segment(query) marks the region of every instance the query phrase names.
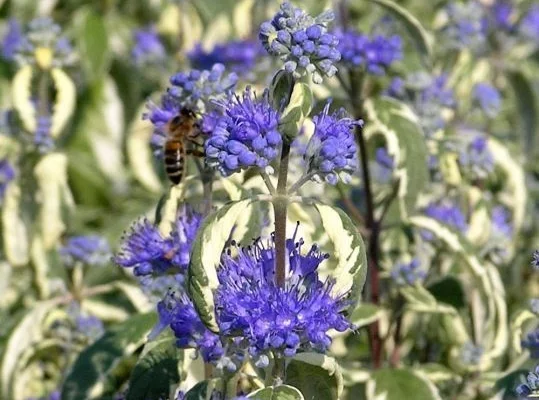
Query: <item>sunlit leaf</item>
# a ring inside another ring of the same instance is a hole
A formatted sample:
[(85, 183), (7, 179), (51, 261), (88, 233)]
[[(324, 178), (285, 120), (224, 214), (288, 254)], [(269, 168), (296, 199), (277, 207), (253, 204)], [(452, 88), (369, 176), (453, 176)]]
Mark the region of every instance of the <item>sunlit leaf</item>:
[(35, 107), (31, 101), (32, 96), (31, 92), (31, 88), (33, 73), (32, 67), (30, 65), (26, 65), (18, 70), (12, 81), (12, 96), (13, 106), (17, 112), (25, 129), (31, 133), (35, 132), (37, 124)]
[(51, 72), (56, 92), (55, 100), (52, 113), (50, 133), (52, 137), (56, 137), (61, 133), (74, 112), (76, 103), (76, 90), (74, 82), (71, 79), (64, 71), (58, 68), (53, 68)]
[(354, 324), (357, 328), (368, 325), (380, 319), (383, 315), (383, 311), (381, 307), (377, 305), (370, 303), (360, 303), (352, 313), (349, 318), (350, 322)]
[(539, 103), (534, 92), (533, 83), (525, 74), (518, 70), (508, 73), (508, 80), (514, 91), (518, 114), (517, 120), (519, 123), (523, 137), (524, 150), (530, 155), (537, 143), (537, 137), (539, 128), (538, 123)]
[(19, 266), (26, 265), (29, 261), (29, 240), (26, 226), (22, 218), (20, 209), (21, 195), (21, 190), (17, 183), (13, 182), (7, 186), (2, 205), (2, 219), (3, 243), (5, 255), (10, 264), (14, 266)]
[(90, 7), (79, 9), (75, 17), (76, 38), (77, 48), (81, 55), (82, 65), (86, 76), (91, 82), (96, 81), (103, 77), (109, 66), (111, 59), (111, 54), (109, 49), (108, 34), (102, 15), (96, 13)]
[(286, 375), (286, 383), (300, 390), (305, 399), (319, 398), (328, 399), (340, 399), (342, 394), (344, 385), (341, 371), (339, 366), (334, 358), (322, 354), (314, 353), (299, 353), (294, 358), (287, 366)]
[(372, 400), (376, 399), (395, 400), (411, 399), (418, 400), (442, 400), (434, 384), (424, 377), (410, 370), (402, 369), (380, 369), (372, 372), (371, 377), (367, 383), (367, 399)]
[(355, 225), (345, 212), (336, 207), (320, 204), (315, 204), (320, 215), (325, 232), (329, 238), (334, 247), (331, 257), (337, 260), (337, 267), (330, 272), (331, 277), (336, 280), (333, 290), (334, 294), (342, 294), (350, 291), (351, 300), (353, 302), (352, 311), (360, 297), (366, 278), (367, 270), (366, 247)]

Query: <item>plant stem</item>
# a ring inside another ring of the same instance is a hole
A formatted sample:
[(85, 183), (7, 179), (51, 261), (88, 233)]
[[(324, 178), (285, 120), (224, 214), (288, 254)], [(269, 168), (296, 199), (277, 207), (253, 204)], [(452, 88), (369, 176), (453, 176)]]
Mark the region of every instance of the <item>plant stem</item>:
[(277, 357), (275, 357), (274, 363), (275, 363), (272, 371), (273, 381), (273, 385), (276, 386), (281, 385), (284, 381), (285, 376), (286, 364), (285, 358)]
[(271, 195), (274, 195), (275, 193), (275, 188), (272, 183), (268, 175), (265, 171), (261, 170), (260, 173), (261, 176), (267, 188)]
[[(359, 147), (363, 184), (365, 193), (366, 207), (366, 226), (370, 234), (368, 250), (368, 271), (370, 286), (370, 299), (373, 304), (377, 305), (379, 302), (379, 274), (378, 270), (379, 260), (379, 242), (380, 224), (374, 219), (374, 207), (370, 173), (368, 165), (368, 161), (366, 141), (361, 127), (356, 127), (356, 139)], [(349, 75), (351, 88), (350, 98), (354, 111), (354, 117), (357, 119), (361, 118), (363, 106), (362, 101), (362, 95), (364, 82), (364, 78), (360, 72), (351, 70)], [(369, 327), (369, 335), (371, 346), (371, 354), (374, 367), (377, 370), (381, 365), (381, 352), (382, 348), (378, 322), (374, 322)]]
[(314, 176), (314, 173), (310, 173), (305, 175), (304, 175), (296, 182), (292, 185), (288, 191), (289, 196), (290, 195), (293, 194), (302, 186)]
[(276, 194), (273, 199), (273, 203), (275, 219), (275, 231), (274, 235), (275, 245), (275, 264), (276, 282), (279, 287), (284, 287), (286, 275), (286, 233), (287, 211), (288, 202), (287, 193), (287, 182), (288, 168), (290, 148), (290, 144), (287, 139), (284, 139), (281, 153)]

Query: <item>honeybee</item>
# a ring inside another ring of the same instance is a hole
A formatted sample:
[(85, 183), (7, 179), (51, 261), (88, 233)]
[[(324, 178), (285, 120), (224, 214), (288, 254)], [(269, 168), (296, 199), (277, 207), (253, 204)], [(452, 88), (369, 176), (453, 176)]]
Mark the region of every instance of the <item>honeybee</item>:
[(203, 157), (204, 153), (202, 145), (194, 140), (201, 134), (196, 114), (191, 110), (187, 108), (182, 108), (179, 113), (168, 122), (165, 129), (166, 137), (163, 149), (165, 170), (170, 181), (176, 185), (180, 183), (184, 174), (186, 161), (185, 162), (186, 155), (192, 155), (198, 157)]

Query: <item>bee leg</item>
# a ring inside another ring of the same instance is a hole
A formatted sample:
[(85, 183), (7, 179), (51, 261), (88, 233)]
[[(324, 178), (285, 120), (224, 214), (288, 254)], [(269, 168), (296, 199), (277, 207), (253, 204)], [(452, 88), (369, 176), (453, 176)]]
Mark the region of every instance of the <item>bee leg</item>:
[(185, 152), (189, 155), (192, 155), (196, 157), (204, 157), (205, 155), (206, 154), (202, 151), (195, 149), (189, 149)]

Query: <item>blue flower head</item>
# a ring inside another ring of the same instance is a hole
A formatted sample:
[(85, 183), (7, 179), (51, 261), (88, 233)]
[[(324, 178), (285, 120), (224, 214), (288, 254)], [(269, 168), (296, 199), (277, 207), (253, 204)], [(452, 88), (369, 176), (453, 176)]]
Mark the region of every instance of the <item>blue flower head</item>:
[[(259, 239), (246, 248), (237, 248), (235, 257), (230, 250), (224, 253), (221, 266), (218, 271), (219, 286), (215, 294), (216, 314), (221, 336), (209, 332), (201, 322), (190, 301), (184, 294), (172, 293), (159, 304), (160, 327), (170, 326), (176, 335), (178, 347), (197, 347), (206, 362), (221, 362), (226, 348), (229, 361), (241, 359), (246, 351), (259, 362), (268, 361), (267, 355), (270, 351), (289, 357), (301, 351), (311, 351), (326, 352), (331, 342), (328, 331), (334, 329), (341, 332), (352, 327), (343, 314), (349, 304), (344, 295), (336, 295), (332, 293), (334, 282), (330, 280), (320, 281), (316, 270), (328, 255), (320, 252), (316, 245), (302, 255), (303, 240), (295, 241), (295, 235), (287, 241), (289, 268), (285, 286), (280, 288), (275, 281), (275, 247), (270, 243), (264, 245)], [(234, 355), (229, 354), (232, 347)]]
[(194, 49), (188, 53), (188, 57), (192, 66), (199, 69), (210, 69), (215, 64), (222, 64), (228, 69), (240, 75), (244, 75), (252, 71), (256, 64), (258, 58), (260, 57), (262, 48), (259, 43), (251, 40), (236, 40), (215, 45), (213, 49), (206, 51), (201, 44), (196, 45)]
[(73, 267), (78, 264), (93, 266), (102, 266), (109, 262), (111, 258), (111, 250), (107, 240), (100, 236), (94, 235), (89, 235), (85, 236), (74, 236), (69, 238), (64, 245), (60, 248), (59, 253), (64, 263), (68, 267)]
[(339, 41), (337, 48), (341, 54), (341, 63), (350, 68), (354, 68), (363, 67), (368, 73), (376, 75), (381, 75), (395, 62), (402, 59), (402, 41), (399, 35), (394, 35), (387, 37), (383, 35), (376, 35), (371, 37), (353, 30), (337, 31), (335, 34)]
[(493, 207), (491, 215), (493, 227), (497, 235), (506, 238), (511, 238), (513, 231), (513, 227), (511, 223), (511, 215), (508, 209), (501, 205)]
[(373, 170), (373, 176), (378, 182), (383, 184), (388, 183), (391, 179), (393, 171), (395, 164), (393, 157), (388, 154), (386, 147), (381, 147), (376, 149), (375, 156), (375, 162)]
[(340, 60), (340, 54), (336, 47), (338, 43), (337, 37), (327, 32), (327, 26), (334, 18), (333, 12), (328, 10), (314, 18), (307, 14), (302, 10), (293, 6), (288, 2), (284, 2), (275, 16), (269, 21), (263, 23), (260, 29), (259, 38), (269, 54), (279, 57), (284, 63), (284, 69), (299, 78), (311, 72), (313, 82), (322, 83), (322, 74), (328, 77), (335, 76), (337, 69), (334, 64)]
[(36, 130), (34, 134), (34, 144), (40, 153), (44, 154), (50, 151), (54, 148), (54, 141), (50, 133), (51, 125), (52, 123), (50, 115), (43, 115), (37, 117), (37, 123)]
[(15, 177), (15, 170), (7, 159), (2, 159), (0, 162), (0, 206), (3, 200), (7, 186)]
[(536, 329), (529, 333), (528, 333), (525, 339), (521, 341), (521, 343), (522, 347), (528, 349), (530, 352), (530, 357), (533, 358), (539, 358), (539, 329)]
[(499, 91), (494, 87), (488, 84), (483, 83), (479, 83), (475, 85), (473, 91), (474, 99), (476, 100), (483, 111), (488, 118), (493, 118), (499, 113), (501, 106), (502, 100)]
[(16, 53), (18, 49), (21, 45), (23, 41), (23, 34), (21, 25), (15, 18), (11, 18), (8, 23), (8, 29), (4, 36), (2, 40), (2, 57), (6, 60), (13, 61)]
[(143, 67), (162, 64), (166, 58), (166, 51), (157, 33), (153, 27), (145, 29), (140, 29), (133, 32), (134, 45), (131, 52), (135, 65), (139, 67)]
[(395, 266), (391, 272), (391, 276), (393, 280), (396, 284), (400, 286), (409, 285), (414, 285), (423, 282), (426, 277), (426, 272), (421, 267), (419, 259), (415, 258), (408, 263), (400, 263)]
[(466, 3), (450, 3), (446, 8), (448, 18), (448, 22), (443, 30), (444, 38), (450, 48), (459, 49), (469, 48), (478, 51), (483, 49), (486, 43), (486, 36), (488, 24), (484, 9), (480, 3), (475, 1), (471, 1)]
[[(425, 215), (432, 218), (453, 228), (462, 233), (466, 232), (468, 228), (465, 216), (459, 206), (450, 201), (435, 203), (430, 203), (425, 210)], [(425, 235), (431, 237), (429, 238), (424, 236), (426, 240), (432, 240), (432, 235)]]
[(279, 154), (282, 138), (278, 130), (280, 115), (270, 104), (267, 91), (260, 99), (254, 96), (248, 87), (241, 97), (235, 96), (228, 101), (221, 103), (222, 114), (213, 121), (214, 128), (205, 144), (206, 161), (208, 165), (218, 168), (225, 177), (231, 174), (250, 167), (266, 168)]
[(356, 126), (362, 127), (363, 121), (350, 119), (342, 109), (329, 115), (329, 109), (330, 103), (328, 102), (322, 112), (312, 118), (316, 129), (310, 139), (305, 153), (304, 158), (308, 166), (308, 173), (313, 175), (314, 179), (323, 178), (329, 183), (333, 185), (337, 183), (339, 176), (346, 182), (350, 181), (351, 176), (356, 170), (358, 166), (357, 148), (353, 131)]
[[(61, 35), (61, 28), (53, 22), (52, 18), (44, 17), (40, 17), (31, 21), (28, 25), (28, 29), (21, 42), (16, 48), (14, 58), (21, 65), (31, 64), (32, 65), (37, 64), (44, 68), (55, 67), (61, 67), (71, 65), (75, 62), (76, 58), (73, 48), (68, 39)], [(46, 49), (52, 53), (50, 58), (47, 56), (41, 58), (39, 53)]]
[(534, 370), (529, 372), (526, 378), (526, 383), (520, 384), (515, 390), (520, 399), (529, 399), (528, 395), (536, 394), (539, 389), (539, 364)]
[(492, 29), (499, 30), (511, 31), (514, 26), (513, 18), (515, 10), (514, 6), (509, 1), (503, 0), (498, 0), (492, 5), (491, 10), (491, 19), (493, 23)]
[(526, 38), (539, 44), (539, 5), (535, 4), (529, 9), (526, 15), (522, 18), (519, 29), (520, 34)]
[(237, 75), (234, 73), (225, 74), (225, 66), (221, 64), (214, 64), (210, 70), (198, 70), (194, 69), (188, 72), (180, 72), (174, 75), (169, 79), (172, 86), (168, 88), (168, 94), (179, 104), (183, 107), (202, 112), (208, 111), (209, 106), (212, 101), (226, 98), (233, 91), (238, 79)]
[(462, 146), (463, 146), (459, 153), (459, 163), (465, 172), (469, 174), (472, 179), (484, 179), (491, 173), (494, 171), (494, 158), (488, 147), (488, 139), (483, 135), (470, 132), (471, 136), (464, 139)]
[(160, 233), (158, 228), (145, 219), (138, 220), (132, 226), (130, 231), (123, 236), (119, 253), (115, 257), (115, 262), (122, 267), (129, 268), (133, 267), (135, 276), (160, 275), (174, 268), (180, 273), (184, 273), (189, 262), (192, 244), (202, 220), (202, 216), (189, 208), (184, 207), (179, 210), (176, 224), (170, 235), (165, 237)]
[(470, 366), (474, 366), (479, 364), (483, 355), (485, 351), (484, 347), (480, 345), (477, 345), (470, 341), (464, 344), (461, 350), (460, 358), (463, 364)]

